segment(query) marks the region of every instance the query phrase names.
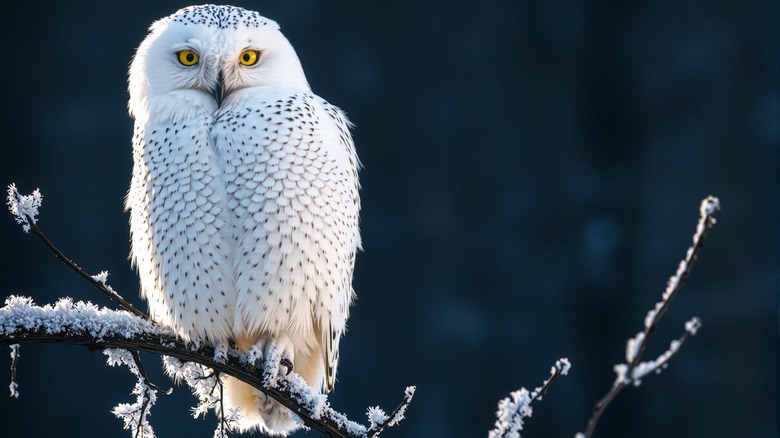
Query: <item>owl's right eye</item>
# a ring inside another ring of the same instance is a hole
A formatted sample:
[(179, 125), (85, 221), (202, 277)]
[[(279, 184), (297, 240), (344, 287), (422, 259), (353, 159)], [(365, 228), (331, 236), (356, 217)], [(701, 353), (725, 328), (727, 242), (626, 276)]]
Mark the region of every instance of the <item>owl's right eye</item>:
[(199, 57), (197, 53), (191, 50), (184, 50), (177, 52), (178, 61), (183, 65), (188, 66), (192, 66), (198, 63)]

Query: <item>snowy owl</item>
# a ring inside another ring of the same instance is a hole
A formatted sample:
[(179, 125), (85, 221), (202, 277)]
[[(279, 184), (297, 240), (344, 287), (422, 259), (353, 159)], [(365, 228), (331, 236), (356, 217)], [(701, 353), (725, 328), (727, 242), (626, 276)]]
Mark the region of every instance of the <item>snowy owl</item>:
[[(185, 340), (199, 340), (224, 349), (229, 343), (247, 351), (252, 347), (266, 355), (272, 347), (281, 354), (282, 362), (319, 391), (329, 391), (335, 382), (339, 345), (354, 295), (352, 280), (356, 252), (361, 245), (358, 227), (358, 160), (344, 112), (312, 93), (295, 51), (275, 22), (247, 9), (229, 6), (202, 5), (185, 8), (152, 24), (131, 63), (129, 74), (129, 110), (136, 123), (133, 141), (134, 169), (125, 207), (130, 211), (131, 258), (139, 272), (142, 295), (147, 299), (153, 320), (172, 328)], [(290, 411), (239, 381), (228, 379), (225, 388), (225, 408), (241, 408), (240, 430), (285, 435), (297, 427)]]

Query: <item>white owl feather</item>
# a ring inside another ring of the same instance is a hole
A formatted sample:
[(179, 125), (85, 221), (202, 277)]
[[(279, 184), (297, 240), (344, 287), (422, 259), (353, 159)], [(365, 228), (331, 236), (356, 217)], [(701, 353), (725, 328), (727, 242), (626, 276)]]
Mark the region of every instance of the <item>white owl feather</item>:
[[(252, 11), (229, 6), (204, 5), (186, 8), (154, 23), (131, 64), (129, 80), (130, 112), (135, 119), (134, 172), (126, 204), (131, 213), (132, 259), (139, 271), (143, 296), (148, 300), (153, 319), (176, 330), (185, 339), (197, 338), (219, 347), (232, 342), (245, 351), (256, 345), (262, 353), (273, 346), (314, 389), (331, 390), (338, 366), (338, 349), (354, 294), (351, 284), (356, 252), (360, 246), (358, 227), (358, 161), (346, 117), (339, 109), (312, 94), (295, 51), (274, 22)], [(226, 408), (241, 407), (240, 430), (283, 435), (299, 426), (289, 411), (236, 380), (227, 380), (225, 398)]]

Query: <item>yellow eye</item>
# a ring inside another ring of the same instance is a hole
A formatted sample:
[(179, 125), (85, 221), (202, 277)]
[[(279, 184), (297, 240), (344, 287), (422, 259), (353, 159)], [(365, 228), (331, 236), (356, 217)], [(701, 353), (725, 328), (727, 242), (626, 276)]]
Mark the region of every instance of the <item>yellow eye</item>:
[(199, 57), (197, 53), (191, 50), (183, 50), (177, 53), (179, 62), (183, 65), (188, 66), (192, 66), (198, 63)]
[(239, 63), (245, 66), (249, 66), (254, 65), (257, 61), (259, 56), (259, 52), (255, 50), (245, 50), (240, 54), (239, 59)]

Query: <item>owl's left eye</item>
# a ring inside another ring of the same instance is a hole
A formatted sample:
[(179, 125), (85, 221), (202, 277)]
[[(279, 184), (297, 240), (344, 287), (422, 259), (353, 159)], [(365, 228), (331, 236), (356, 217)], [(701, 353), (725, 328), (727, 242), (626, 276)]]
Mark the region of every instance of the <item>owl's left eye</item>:
[(239, 56), (239, 63), (245, 66), (250, 66), (255, 64), (258, 60), (259, 56), (259, 52), (255, 50), (246, 50), (242, 52)]

